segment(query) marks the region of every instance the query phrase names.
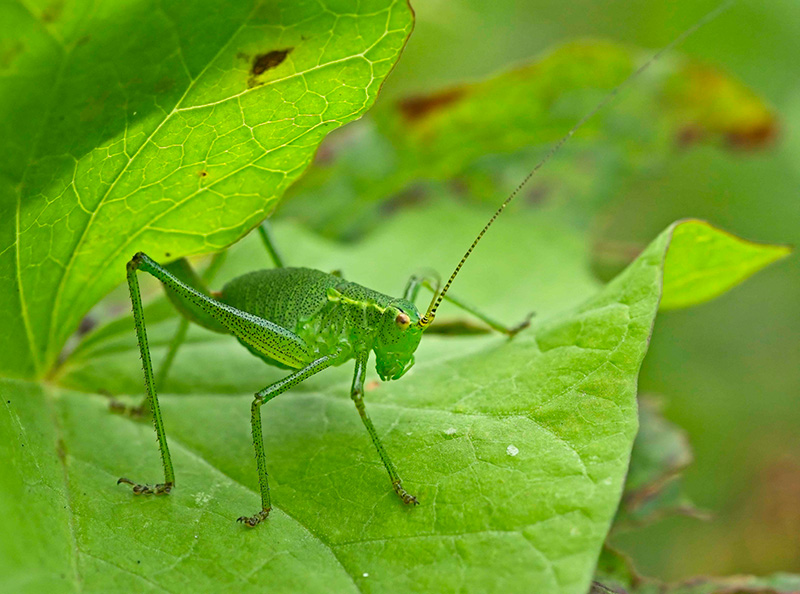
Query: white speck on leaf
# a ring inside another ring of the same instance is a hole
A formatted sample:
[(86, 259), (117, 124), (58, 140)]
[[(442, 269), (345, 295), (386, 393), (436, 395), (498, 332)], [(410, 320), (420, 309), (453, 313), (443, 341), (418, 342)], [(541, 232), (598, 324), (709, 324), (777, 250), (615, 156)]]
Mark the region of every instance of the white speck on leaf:
[(365, 572), (362, 575), (364, 578), (369, 577), (369, 573)]
[(515, 456), (519, 453), (519, 449), (515, 446), (512, 444), (507, 447), (506, 451), (509, 456)]
[(443, 432), (447, 435), (452, 435), (456, 434), (457, 430), (457, 429), (453, 427), (450, 427)]
[(194, 496), (195, 502), (198, 506), (202, 506), (209, 502), (212, 497), (208, 494), (203, 492), (199, 492)]

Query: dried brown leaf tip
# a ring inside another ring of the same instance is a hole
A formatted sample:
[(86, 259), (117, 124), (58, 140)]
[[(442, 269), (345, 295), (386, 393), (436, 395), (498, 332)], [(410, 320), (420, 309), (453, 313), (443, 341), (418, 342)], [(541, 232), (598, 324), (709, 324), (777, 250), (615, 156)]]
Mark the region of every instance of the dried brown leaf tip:
[(766, 148), (774, 142), (779, 133), (779, 125), (775, 112), (760, 96), (731, 76), (703, 64), (691, 64), (684, 71), (680, 82), (674, 82), (667, 95), (676, 107), (680, 118), (688, 123), (678, 130), (678, 142), (682, 145), (688, 145), (709, 138), (718, 138), (731, 149), (752, 150)]

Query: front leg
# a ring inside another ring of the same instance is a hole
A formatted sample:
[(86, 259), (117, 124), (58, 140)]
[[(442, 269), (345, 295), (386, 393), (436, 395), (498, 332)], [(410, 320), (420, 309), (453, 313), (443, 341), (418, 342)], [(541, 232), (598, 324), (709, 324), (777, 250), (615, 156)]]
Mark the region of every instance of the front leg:
[(351, 392), (351, 396), (367, 430), (389, 475), (394, 490), (405, 504), (419, 505), (418, 499), (406, 491), (394, 465), (384, 447), (371, 420), (366, 411), (363, 399), (365, 375), (370, 351), (357, 352), (354, 377)]

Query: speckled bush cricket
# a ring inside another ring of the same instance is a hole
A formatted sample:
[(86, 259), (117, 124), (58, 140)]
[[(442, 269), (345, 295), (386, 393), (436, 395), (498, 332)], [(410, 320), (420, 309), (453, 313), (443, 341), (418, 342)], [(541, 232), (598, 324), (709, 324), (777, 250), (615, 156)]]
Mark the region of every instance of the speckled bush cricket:
[[(251, 422), (261, 495), (261, 509), (256, 514), (238, 518), (247, 525), (255, 526), (268, 517), (271, 507), (261, 424), (261, 405), (326, 368), (355, 359), (351, 397), (388, 473), (393, 489), (405, 504), (417, 505), (417, 499), (407, 492), (366, 411), (363, 398), (365, 377), (370, 351), (375, 352), (377, 372), (383, 381), (400, 379), (414, 364), (414, 354), (425, 331), (429, 329), (443, 300), (447, 299), (494, 329), (511, 337), (528, 325), (529, 317), (512, 328), (496, 322), (447, 293), (466, 261), (491, 225), (533, 176), (585, 123), (602, 109), (626, 86), (661, 56), (730, 6), (730, 0), (707, 15), (654, 55), (613, 90), (559, 140), (499, 207), (474, 240), (443, 287), (431, 277), (411, 277), (401, 298), (384, 295), (336, 275), (310, 269), (284, 267), (266, 227), (258, 228), (277, 268), (249, 273), (234, 279), (213, 295), (184, 259), (163, 267), (143, 253), (137, 253), (127, 265), (127, 274), (139, 347), (143, 363), (146, 391), (145, 408), (152, 414), (164, 470), (164, 482), (156, 485), (137, 484), (124, 477), (117, 482), (132, 485), (136, 494), (166, 494), (175, 486), (175, 478), (156, 392), (156, 380), (152, 367), (137, 276), (139, 270), (149, 273), (162, 283), (170, 299), (185, 319), (216, 332), (231, 334), (254, 355), (268, 364), (291, 370), (290, 374), (257, 392), (251, 406)], [(416, 308), (415, 301), (422, 287), (433, 291), (433, 298), (423, 316)], [(160, 373), (161, 381), (185, 332), (187, 322), (183, 322)]]

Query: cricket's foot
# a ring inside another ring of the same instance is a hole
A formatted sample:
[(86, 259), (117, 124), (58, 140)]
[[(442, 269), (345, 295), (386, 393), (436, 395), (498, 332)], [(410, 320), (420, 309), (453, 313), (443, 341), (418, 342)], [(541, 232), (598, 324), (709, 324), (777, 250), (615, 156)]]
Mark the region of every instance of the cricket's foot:
[(404, 503), (408, 505), (419, 505), (419, 502), (416, 497), (407, 492), (402, 486), (401, 481), (397, 480), (392, 483), (394, 490)]
[(238, 518), (237, 521), (245, 524), (250, 527), (255, 527), (267, 518), (272, 508), (262, 509), (262, 510), (256, 514), (252, 516), (243, 516)]
[(135, 420), (141, 420), (150, 413), (149, 412), (144, 404), (134, 405), (127, 404), (112, 397), (109, 402), (109, 410), (113, 413), (125, 416)]
[(522, 330), (529, 327), (532, 318), (535, 314), (535, 312), (531, 312), (527, 314), (524, 320), (515, 326), (511, 327), (508, 332), (509, 338), (512, 338), (518, 333)]
[(150, 485), (146, 484), (139, 484), (135, 483), (129, 479), (123, 477), (123, 478), (118, 479), (117, 484), (127, 484), (132, 486), (133, 493), (137, 495), (144, 494), (152, 494), (157, 495), (169, 493), (174, 485), (170, 482), (161, 484)]

